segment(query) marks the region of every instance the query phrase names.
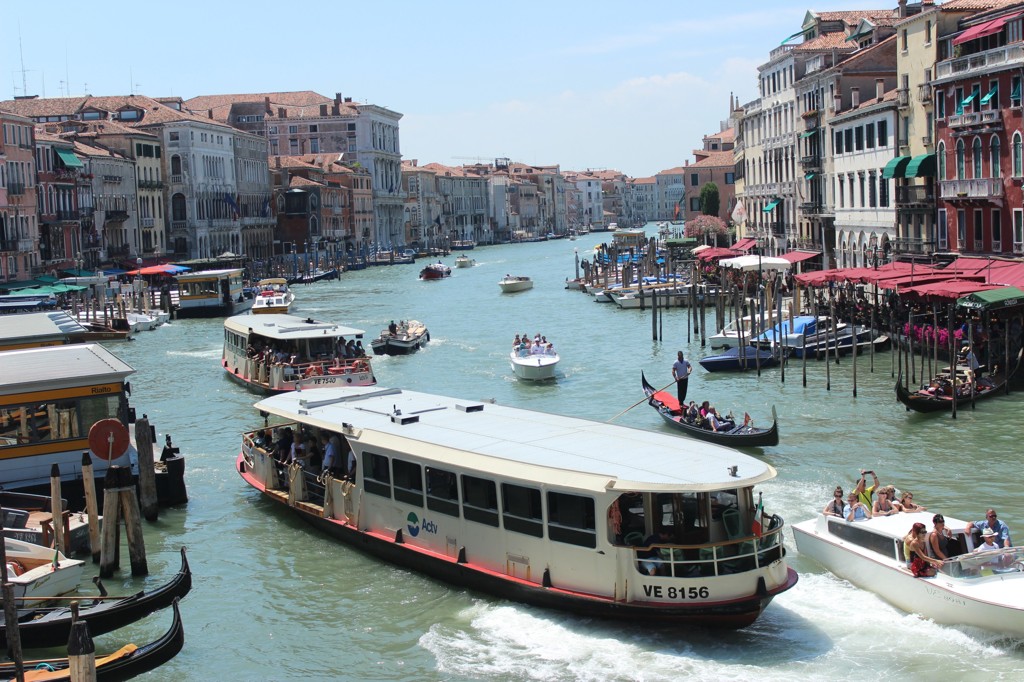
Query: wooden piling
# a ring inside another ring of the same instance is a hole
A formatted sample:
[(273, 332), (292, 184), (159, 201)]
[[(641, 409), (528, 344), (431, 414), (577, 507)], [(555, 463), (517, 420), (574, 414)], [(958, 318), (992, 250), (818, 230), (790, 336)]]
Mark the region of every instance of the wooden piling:
[(54, 535), (54, 548), (66, 554), (70, 554), (70, 550), (66, 543), (67, 539), (64, 532), (64, 520), (62, 499), (61, 492), (61, 483), (59, 465), (55, 463), (51, 465), (50, 482), (50, 487), (51, 499), (50, 504), (52, 524)]
[(138, 455), (139, 479), (139, 495), (142, 514), (147, 521), (154, 522), (159, 518), (158, 501), (156, 489), (155, 468), (153, 452), (153, 439), (152, 428), (148, 420), (148, 416), (144, 414), (142, 418), (137, 421), (135, 427), (136, 447)]
[(72, 682), (96, 682), (97, 678), (95, 655), (95, 647), (89, 632), (87, 622), (79, 618), (79, 605), (76, 601), (71, 603), (72, 619), (72, 624), (67, 647), (68, 655), (68, 672)]
[(8, 656), (15, 664), (16, 680), (24, 681), (24, 669), (17, 606), (14, 595), (13, 586), (7, 577), (6, 537), (0, 544), (0, 566), (3, 570), (1, 591), (2, 595), (5, 623), (5, 636), (8, 646), (7, 652)]
[(100, 578), (110, 578), (119, 567), (119, 532), (121, 519), (124, 520), (128, 544), (132, 575), (135, 576), (148, 574), (144, 540), (142, 533), (138, 503), (130, 470), (124, 467), (112, 466), (108, 468), (105, 480), (101, 557), (100, 564)]
[(90, 551), (93, 563), (99, 563), (101, 546), (100, 537), (98, 503), (92, 461), (88, 451), (82, 453), (82, 474), (85, 503), (88, 525)]

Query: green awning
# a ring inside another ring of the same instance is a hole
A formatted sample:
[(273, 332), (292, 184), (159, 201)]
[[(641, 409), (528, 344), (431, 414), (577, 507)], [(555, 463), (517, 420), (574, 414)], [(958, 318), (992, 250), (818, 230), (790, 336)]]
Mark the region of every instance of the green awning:
[(1022, 82), (1018, 81), (1013, 89), (1011, 93), (1011, 100), (1019, 99), (1021, 95), (1021, 83)]
[(55, 152), (62, 161), (66, 167), (73, 168), (82, 168), (85, 166), (78, 157), (72, 152), (68, 150), (54, 149)]
[(1002, 288), (986, 290), (972, 293), (957, 300), (957, 305), (962, 307), (983, 310), (990, 310), (1024, 305), (1024, 291), (1014, 286), (1008, 286)]
[(800, 134), (800, 138), (806, 138), (811, 136), (819, 132), (819, 129), (813, 129)]
[(816, 172), (810, 172), (805, 175), (805, 179), (809, 180), (814, 178), (817, 174)]
[(885, 166), (882, 173), (882, 177), (886, 179), (907, 177), (904, 173), (907, 165), (911, 162), (911, 156), (901, 156), (891, 159)]
[(907, 178), (920, 177), (935, 177), (937, 173), (936, 155), (933, 153), (914, 156), (906, 167), (903, 177)]
[(998, 89), (998, 85), (995, 85), (981, 100), (981, 104), (987, 104), (996, 94)]
[(969, 105), (974, 99), (976, 97), (980, 95), (980, 86), (975, 86), (970, 95), (963, 100), (960, 104), (961, 107), (965, 107)]
[(791, 35), (782, 41), (779, 45), (784, 45), (795, 38), (803, 35), (814, 29), (814, 25), (811, 26)]
[(775, 199), (768, 204), (763, 208), (763, 212), (769, 212), (775, 209), (778, 204), (781, 203), (781, 199)]

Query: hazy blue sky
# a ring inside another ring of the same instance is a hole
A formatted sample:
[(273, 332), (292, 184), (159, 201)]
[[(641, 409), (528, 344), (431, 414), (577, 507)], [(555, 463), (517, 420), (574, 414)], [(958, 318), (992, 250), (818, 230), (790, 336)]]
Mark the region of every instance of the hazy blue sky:
[(682, 164), (727, 115), (730, 91), (745, 103), (756, 96), (756, 68), (782, 40), (799, 29), (806, 10), (846, 10), (863, 6), (895, 7), (897, 3), (831, 0), (815, 6), (792, 0), (713, 2), (687, 0), (643, 2), (561, 1), (501, 3), (482, 0), (451, 2), (327, 2), (321, 1), (228, 3), (219, 1), (127, 2), (108, 0), (101, 3), (5, 3), (0, 24), (0, 99), (28, 93), (48, 96), (138, 94), (153, 96), (309, 90), (332, 96), (335, 92), (400, 112), (402, 157), (451, 164), (474, 162), (455, 157), (506, 157), (526, 163), (560, 164), (563, 169), (614, 168), (640, 178)]

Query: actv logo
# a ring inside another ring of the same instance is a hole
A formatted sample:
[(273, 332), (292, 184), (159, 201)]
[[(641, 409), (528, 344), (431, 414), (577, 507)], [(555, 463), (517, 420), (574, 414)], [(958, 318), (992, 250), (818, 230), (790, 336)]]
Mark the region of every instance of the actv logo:
[(427, 533), (433, 534), (437, 534), (437, 527), (436, 523), (425, 519), (421, 523), (416, 513), (410, 512), (407, 517), (407, 529), (411, 537), (417, 537), (421, 530)]

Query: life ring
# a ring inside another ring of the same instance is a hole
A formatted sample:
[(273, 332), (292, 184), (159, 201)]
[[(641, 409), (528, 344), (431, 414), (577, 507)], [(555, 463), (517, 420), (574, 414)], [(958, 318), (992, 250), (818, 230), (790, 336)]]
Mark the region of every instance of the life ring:
[(320, 376), (322, 373), (318, 365), (310, 365), (307, 369), (304, 375), (307, 378), (315, 376)]
[(130, 442), (129, 430), (120, 421), (114, 418), (107, 418), (95, 422), (89, 430), (88, 440), (90, 451), (101, 459), (109, 461), (119, 458), (127, 452)]
[(357, 373), (365, 372), (369, 372), (369, 367), (366, 361), (361, 360), (356, 362), (354, 368)]

